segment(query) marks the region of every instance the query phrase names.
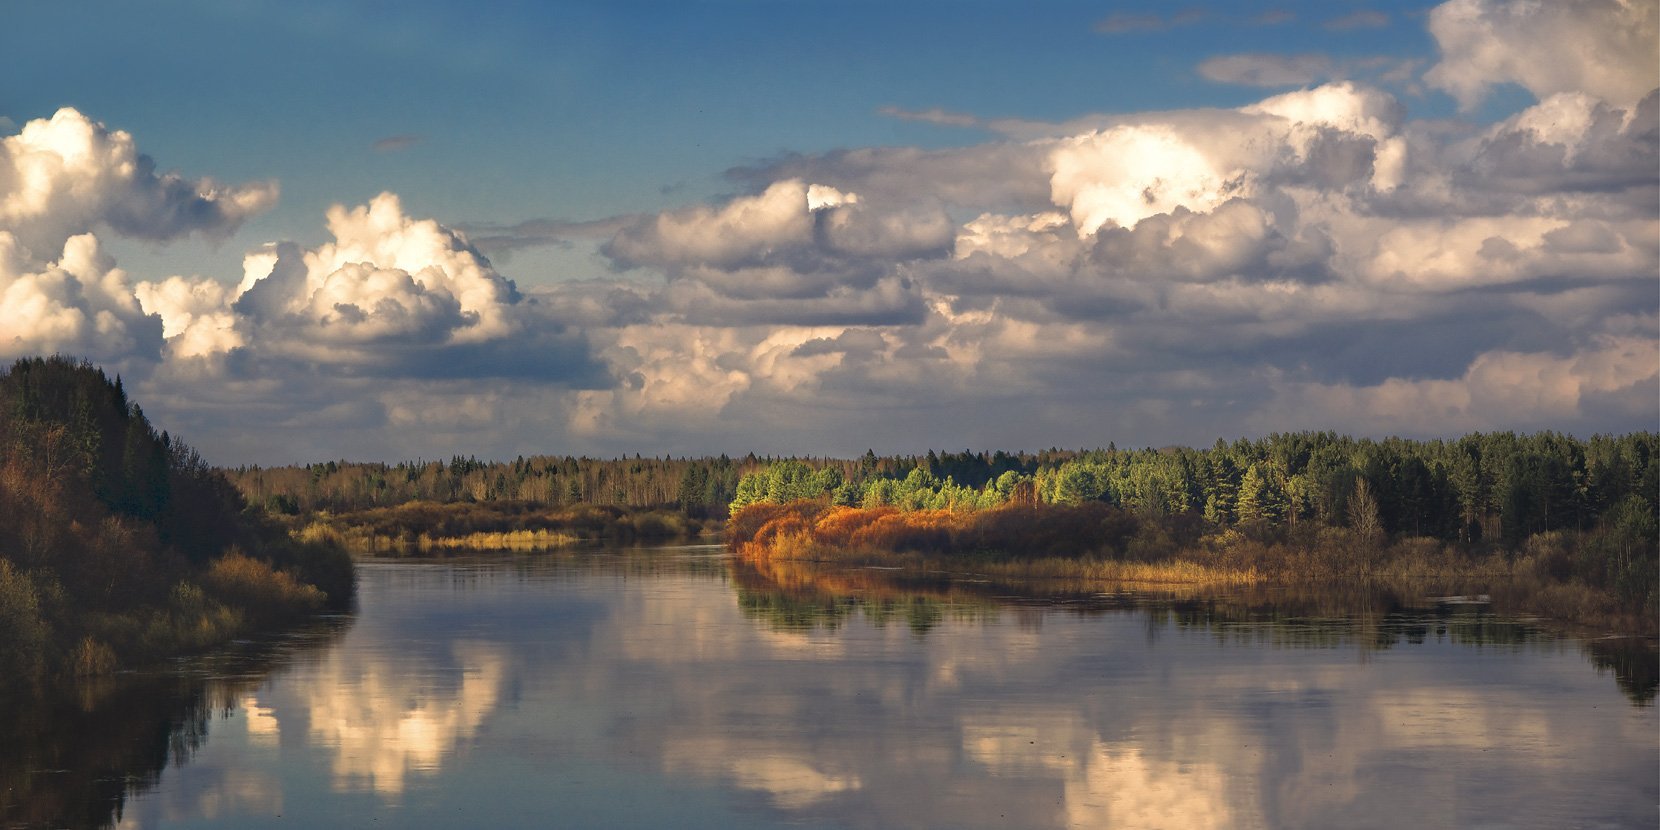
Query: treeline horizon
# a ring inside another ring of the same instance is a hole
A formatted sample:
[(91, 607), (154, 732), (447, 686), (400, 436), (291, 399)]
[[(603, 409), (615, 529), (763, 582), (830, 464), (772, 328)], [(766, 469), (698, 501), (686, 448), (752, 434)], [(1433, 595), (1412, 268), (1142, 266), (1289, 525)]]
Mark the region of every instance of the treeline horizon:
[(876, 455), (870, 451), (858, 458), (783, 455), (643, 456), (605, 458), (555, 454), (521, 455), (508, 462), (456, 455), (446, 461), (419, 459), (396, 462), (336, 460), (284, 465), (240, 465), (219, 468), (252, 502), (274, 513), (293, 515), (318, 511), (358, 511), (416, 501), (449, 502), (526, 502), (554, 506), (593, 505), (649, 509), (679, 509), (701, 518), (724, 518), (744, 476), (790, 460), (820, 468), (835, 466), (848, 477), (862, 472), (901, 477), (918, 466), (968, 480), (1004, 470), (1033, 470), (1085, 452), (1052, 449), (1033, 452), (977, 452)]
[(1514, 545), (1541, 531), (1590, 528), (1604, 513), (1621, 508), (1660, 512), (1660, 433), (1637, 432), (1580, 439), (1559, 433), (1476, 432), (1454, 439), (1353, 438), (1329, 432), (1274, 433), (1259, 439), (1218, 440), (1211, 448), (1116, 449), (1047, 453), (1034, 465), (1017, 465), (1009, 455), (930, 456), (901, 475), (872, 455), (856, 461), (817, 465), (788, 458), (740, 479), (731, 510), (751, 504), (825, 499), (837, 505), (915, 510), (982, 510), (1008, 504), (1077, 505), (1099, 501), (1151, 518), (1191, 516), (1216, 529), (1291, 526), (1305, 523), (1354, 529), (1368, 535), (1428, 537), (1465, 543), (1492, 542)]
[(1153, 579), (1368, 578), (1380, 574), (1523, 578), (1539, 587), (1533, 604), (1563, 618), (1607, 617), (1595, 608), (1652, 616), (1660, 594), (1660, 438), (1651, 432), (1577, 439), (1549, 431), (1528, 435), (1500, 432), (1431, 441), (1353, 439), (1331, 433), (1277, 434), (1253, 441), (1220, 442), (1208, 449), (1107, 450), (1084, 452), (1032, 472), (985, 470), (962, 481), (917, 466), (901, 478), (870, 472), (868, 463), (850, 477), (839, 468), (785, 460), (741, 479), (726, 529), (727, 544), (744, 558), (870, 559), (910, 553), (1027, 570), (1039, 560), (1053, 573)]
[(982, 509), (1008, 503), (1078, 504), (1097, 500), (1150, 516), (1195, 516), (1218, 528), (1312, 522), (1327, 526), (1368, 525), (1363, 530), (1471, 543), (1500, 542), (1513, 545), (1540, 531), (1590, 527), (1599, 516), (1633, 496), (1650, 512), (1660, 510), (1660, 436), (1653, 432), (1599, 434), (1583, 439), (1562, 433), (1475, 432), (1453, 439), (1356, 438), (1329, 431), (1308, 431), (1216, 442), (1208, 448), (1176, 447), (1125, 449), (939, 452), (846, 458), (803, 456), (616, 457), (537, 455), (496, 462), (456, 456), (447, 461), (363, 462), (332, 461), (299, 465), (222, 468), (250, 502), (280, 514), (362, 510), (416, 502), (521, 502), (554, 506), (593, 505), (679, 510), (701, 518), (721, 519), (750, 502), (827, 498), (835, 504), (923, 509)]

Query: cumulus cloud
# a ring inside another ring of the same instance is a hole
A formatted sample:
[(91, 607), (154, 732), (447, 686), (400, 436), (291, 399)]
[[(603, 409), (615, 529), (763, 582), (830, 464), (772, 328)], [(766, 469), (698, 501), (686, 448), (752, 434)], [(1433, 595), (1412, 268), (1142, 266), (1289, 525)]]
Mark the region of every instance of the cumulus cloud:
[(1657, 87), (1655, 67), (1660, 63), (1660, 9), (1653, 0), (1568, 0), (1546, 3), (1517, 3), (1498, 0), (1452, 0), (1431, 10), (1428, 25), (1442, 52), (1442, 60), (1424, 76), (1430, 84), (1448, 92), (1466, 109), (1476, 106), (1494, 84), (1519, 83), (1541, 100), (1562, 93), (1582, 93), (1621, 106), (1630, 106)]
[(28, 121), (18, 134), (0, 139), (0, 224), (33, 256), (47, 261), (57, 255), (69, 237), (106, 227), (121, 235), (163, 241), (196, 232), (222, 239), (244, 221), (274, 204), (278, 191), (274, 182), (227, 186), (206, 178), (193, 180), (176, 173), (157, 173), (155, 161), (139, 153), (132, 137), (127, 132), (110, 130), (72, 108), (62, 108), (50, 118)]
[(0, 138), (0, 356), (63, 352), (117, 364), (129, 359), (152, 361), (161, 357), (165, 322), (144, 308), (126, 272), (105, 252), (94, 232), (151, 240), (165, 240), (198, 233), (217, 238), (228, 235), (248, 217), (270, 206), (277, 196), (274, 183), (225, 186), (208, 179), (192, 180), (175, 173), (157, 173), (154, 161), (139, 153), (130, 134), (111, 130), (69, 107), (46, 119), (29, 120), (16, 135)]
[(226, 352), (245, 345), (246, 340), (238, 318), (230, 307), (232, 292), (222, 281), (206, 278), (193, 280), (182, 276), (173, 276), (159, 282), (142, 282), (135, 286), (134, 295), (144, 309), (160, 317), (170, 354), (179, 357), (202, 357)]
[(854, 192), (792, 178), (774, 182), (758, 194), (736, 197), (720, 207), (700, 206), (643, 218), (621, 229), (601, 250), (621, 268), (652, 266), (668, 276), (672, 284), (660, 295), (662, 311), (713, 324), (744, 324), (767, 319), (794, 324), (831, 320), (876, 322), (914, 319), (919, 301), (904, 275), (907, 262), (948, 256), (957, 228), (939, 205), (909, 203), (890, 208)]
[(259, 334), (264, 348), (297, 350), (323, 357), (331, 349), (350, 354), (352, 347), (386, 343), (449, 345), (485, 342), (512, 334), (517, 327), (511, 309), (521, 299), (513, 283), (500, 275), (462, 236), (430, 220), (416, 220), (405, 215), (397, 196), (385, 192), (366, 205), (349, 209), (337, 205), (328, 212), (328, 229), (336, 240), (307, 251), (290, 242), (250, 254), (234, 308)]
[(1121, 227), (1133, 227), (1139, 220), (1182, 207), (1207, 211), (1243, 189), (1242, 169), (1222, 167), (1175, 129), (1162, 125), (1138, 125), (1117, 128), (1068, 140), (1051, 156), (1054, 172), (1051, 182), (1054, 202), (1068, 208), (1080, 234), (1091, 234), (1109, 222)]
[(73, 235), (61, 247), (61, 256), (50, 262), (35, 261), (10, 231), (0, 230), (0, 357), (10, 358), (32, 354), (53, 353), (75, 354), (112, 362), (131, 357), (158, 358), (163, 330), (161, 320), (145, 313), (136, 299), (126, 275), (102, 249), (92, 234)]
[(1571, 355), (1493, 351), (1480, 354), (1460, 377), (1436, 379), (1391, 378), (1372, 386), (1308, 383), (1277, 383), (1277, 399), (1258, 420), (1260, 428), (1310, 427), (1319, 423), (1347, 423), (1374, 434), (1444, 435), (1492, 428), (1495, 423), (1509, 428), (1542, 429), (1565, 423), (1582, 423), (1604, 430), (1651, 414), (1660, 391), (1660, 339), (1649, 337), (1602, 338)]
[(1385, 93), (1345, 82), (1279, 95), (1235, 111), (1160, 114), (1140, 123), (1126, 123), (1059, 141), (1049, 156), (1051, 193), (1054, 204), (1067, 208), (1080, 234), (1090, 235), (1109, 223), (1127, 229), (1144, 219), (1182, 209), (1205, 213), (1236, 197), (1254, 196), (1272, 177), (1313, 178), (1330, 189), (1365, 182), (1385, 191), (1399, 184), (1406, 146), (1395, 134), (1401, 108)]
[[(1396, 98), (1360, 83), (1340, 82), (1277, 95), (1238, 109), (1114, 115), (1072, 132), (927, 153), (896, 148), (792, 158), (741, 173), (758, 184), (749, 196), (638, 221), (614, 241), (612, 253), (670, 275), (669, 287), (624, 295), (635, 316), (603, 335), (635, 382), (586, 394), (583, 407), (593, 437), (651, 434), (652, 429), (723, 435), (726, 423), (790, 423), (792, 434), (842, 434), (838, 424), (865, 423), (849, 411), (910, 400), (916, 433), (991, 434), (956, 419), (923, 416), (931, 402), (950, 401), (984, 413), (1000, 412), (998, 401), (1024, 395), (1054, 416), (1025, 414), (1029, 427), (1080, 436), (1092, 431), (1060, 424), (1083, 409), (1111, 406), (1115, 423), (1149, 436), (1154, 422), (1231, 434), (1242, 424), (1397, 431), (1607, 424), (1643, 415), (1656, 326), (1645, 316), (1615, 327), (1659, 267), (1653, 206), (1617, 190), (1652, 187), (1655, 147), (1647, 119), (1599, 100), (1552, 99), (1469, 136), (1410, 121)], [(919, 206), (950, 206), (936, 221), (953, 238), (933, 251), (933, 223), (910, 220), (875, 226), (890, 246), (832, 244), (866, 210), (903, 218)], [(655, 339), (666, 320), (703, 345), (701, 364), (687, 365)], [(673, 419), (699, 395), (721, 415), (697, 429)], [(995, 158), (979, 172), (988, 186), (967, 189), (953, 172)], [(841, 195), (807, 203), (808, 181)], [(911, 428), (890, 417), (879, 428), (897, 435)], [(1509, 398), (1532, 376), (1537, 395)], [(765, 220), (738, 220), (770, 204)], [(1360, 417), (1364, 405), (1390, 415)]]
[[(55, 349), (158, 360), (143, 391), (229, 459), (260, 429), (255, 453), (433, 453), (433, 442), (486, 455), (544, 450), (564, 438), (586, 451), (858, 451), (879, 447), (1201, 443), (1246, 429), (1332, 428), (1427, 435), (1481, 428), (1649, 429), (1657, 417), (1654, 279), (1660, 273), (1660, 96), (1613, 28), (1651, 32), (1653, 14), (1635, 3), (1551, 7), (1456, 0), (1436, 10), (1430, 24), (1444, 51), (1430, 78), (1466, 103), (1497, 83), (1521, 83), (1539, 97), (1521, 110), (1484, 125), (1414, 120), (1397, 97), (1352, 78), (1351, 71), (1398, 73), (1401, 63), (1240, 54), (1201, 66), (1218, 80), (1301, 87), (1239, 107), (1086, 115), (1062, 123), (993, 120), (935, 110), (887, 115), (985, 129), (986, 140), (960, 148), (852, 147), (727, 171), (735, 195), (686, 207), (569, 223), (556, 220), (465, 227), (409, 215), (393, 194), (327, 213), (327, 241), (278, 242), (248, 251), (240, 274), (130, 278), (101, 253), (92, 232), (152, 238), (226, 233), (275, 188), (236, 189), (141, 171), (122, 179), (126, 136), (79, 119), (89, 139), (31, 140), (59, 150), (23, 162), (13, 143), (0, 167), (0, 351)], [(538, 245), (595, 244), (614, 272), (601, 279), (550, 282), (525, 295), (485, 255)]]
[[(525, 299), (462, 234), (431, 220), (409, 217), (391, 193), (354, 208), (335, 206), (326, 217), (332, 241), (311, 247), (289, 242), (260, 246), (247, 254), (241, 278), (172, 275), (134, 281), (103, 249), (98, 234), (162, 241), (195, 233), (221, 238), (275, 199), (276, 185), (225, 186), (157, 172), (154, 163), (137, 152), (133, 138), (67, 108), (49, 119), (30, 121), (16, 136), (0, 139), (0, 357), (58, 352), (91, 358), (125, 375), (146, 402), (220, 453), (291, 451), (297, 434), (337, 433), (360, 440), (395, 423), (412, 388), (430, 391), (461, 378), (523, 378), (558, 389), (609, 384), (612, 378), (595, 361), (581, 332), (570, 330), (552, 310)], [(271, 442), (250, 439), (247, 429), (270, 429)], [(447, 407), (430, 399), (419, 411), (439, 413)]]
[(775, 252), (802, 246), (812, 241), (813, 223), (808, 201), (808, 184), (799, 180), (786, 180), (773, 183), (763, 193), (736, 198), (719, 208), (701, 205), (652, 217), (618, 233), (606, 246), (606, 253), (623, 266), (651, 265), (660, 267), (695, 264), (729, 267), (763, 262)]

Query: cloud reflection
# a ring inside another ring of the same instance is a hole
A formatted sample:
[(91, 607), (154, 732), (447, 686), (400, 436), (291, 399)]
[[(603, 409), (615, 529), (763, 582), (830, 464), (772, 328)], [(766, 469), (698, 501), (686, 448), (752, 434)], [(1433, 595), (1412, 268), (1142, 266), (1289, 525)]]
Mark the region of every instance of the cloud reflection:
[(304, 707), (309, 714), (309, 740), (332, 750), (332, 785), (338, 790), (367, 789), (389, 797), (403, 793), (412, 774), (434, 774), (476, 734), (483, 721), (497, 706), (510, 657), (496, 644), (458, 640), (451, 647), (452, 665), (424, 662), (413, 665), (383, 657), (335, 651), (319, 668), (315, 681), (306, 685)]
[[(301, 751), (323, 775), (322, 793), (284, 776), (289, 807), (375, 802), (377, 809), (473, 809), (498, 802), (505, 815), (584, 815), (596, 825), (636, 825), (653, 812), (699, 803), (697, 817), (722, 826), (1244, 828), (1471, 826), (1495, 820), (1525, 826), (1625, 826), (1651, 816), (1660, 792), (1655, 708), (1626, 700), (1574, 644), (1476, 610), (1413, 616), (1381, 598), (1348, 612), (1275, 593), (1277, 607), (1245, 595), (1138, 605), (1116, 594), (1045, 605), (1000, 586), (889, 584), (844, 575), (834, 591), (799, 579), (772, 597), (754, 576), (686, 565), (663, 552), (502, 564), (380, 566), (366, 571), (365, 618), (341, 647), (254, 694), (235, 693), (252, 751), (238, 762), (284, 770)], [(250, 815), (279, 804), (222, 777), (210, 757), (158, 800), (180, 815)], [(217, 803), (187, 801), (213, 787), (225, 790)]]
[(1178, 763), (1151, 757), (1138, 746), (1114, 751), (1102, 742), (1096, 744), (1079, 774), (1065, 782), (1067, 827), (1184, 828), (1191, 830), (1260, 826), (1264, 823), (1249, 804), (1235, 805), (1230, 797), (1230, 778), (1217, 763)]
[[(1374, 609), (1315, 634), (1305, 618), (1277, 640), (1260, 619), (1243, 630), (1228, 626), (1225, 606), (1209, 606), (1201, 619), (1127, 608), (1101, 616), (1027, 605), (988, 609), (946, 587), (886, 594), (867, 582), (819, 595), (801, 582), (766, 600), (762, 583), (735, 575), (739, 595), (714, 605), (713, 585), (635, 583), (619, 597), (618, 612), (596, 627), (588, 653), (621, 653), (620, 665), (600, 660), (585, 666), (587, 689), (649, 676), (654, 698), (674, 703), (655, 717), (632, 708), (608, 730), (619, 756), (657, 758), (669, 775), (761, 797), (742, 801), (788, 822), (827, 819), (846, 826), (1029, 827), (1226, 828), (1465, 823), (1492, 815), (1562, 817), (1593, 809), (1620, 816), (1641, 808), (1654, 789), (1629, 772), (1654, 762), (1655, 750), (1615, 721), (1559, 704), (1561, 695), (1611, 695), (1572, 648), (1545, 638), (1523, 648), (1473, 650), (1459, 621), (1410, 621), (1411, 637), (1392, 635)], [(885, 609), (932, 605), (933, 626), (918, 630)], [(1468, 783), (1490, 777), (1522, 786), (1479, 791)], [(1502, 623), (1474, 621), (1469, 629), (1515, 637)], [(819, 628), (804, 613), (814, 607), (827, 615)]]

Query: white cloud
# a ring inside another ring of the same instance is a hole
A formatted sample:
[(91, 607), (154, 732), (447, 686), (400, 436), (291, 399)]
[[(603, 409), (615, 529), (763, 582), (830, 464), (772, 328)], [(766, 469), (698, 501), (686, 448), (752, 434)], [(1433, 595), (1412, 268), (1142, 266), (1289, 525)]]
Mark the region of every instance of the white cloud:
[(139, 153), (132, 137), (123, 131), (111, 131), (72, 108), (62, 108), (50, 118), (27, 121), (17, 135), (0, 138), (0, 227), (10, 232), (31, 255), (44, 261), (57, 256), (68, 237), (106, 227), (123, 236), (163, 240), (198, 232), (219, 238), (227, 235), (249, 217), (272, 206), (277, 198), (277, 186), (272, 182), (227, 186), (208, 179), (192, 180), (175, 173), (156, 174), (154, 161)]
[(142, 310), (129, 285), (126, 274), (103, 252), (92, 234), (73, 235), (61, 247), (61, 258), (43, 264), (32, 259), (9, 231), (0, 230), (0, 357), (8, 358), (34, 354), (65, 353), (114, 362), (132, 356), (155, 359), (161, 346), (162, 321)]
[(773, 183), (763, 193), (736, 198), (719, 208), (700, 206), (664, 213), (618, 233), (607, 246), (607, 253), (622, 264), (668, 266), (684, 263), (730, 267), (760, 261), (773, 251), (808, 244), (812, 238), (813, 220), (808, 201), (808, 185), (800, 180), (786, 180)]
[(231, 291), (221, 282), (208, 278), (193, 280), (177, 275), (157, 283), (141, 282), (135, 287), (134, 294), (146, 311), (161, 317), (169, 355), (181, 358), (200, 357), (220, 354), (245, 345), (247, 339), (239, 330), (239, 320), (230, 307)]
[(1081, 236), (1093, 233), (1108, 223), (1127, 228), (1144, 218), (1183, 207), (1199, 211), (1212, 209), (1243, 188), (1242, 168), (1221, 166), (1177, 130), (1165, 125), (1137, 125), (1116, 128), (1064, 141), (1051, 155), (1053, 200), (1069, 210)]
[[(1660, 97), (1639, 91), (1628, 61), (1593, 54), (1592, 41), (1618, 57), (1628, 43), (1606, 29), (1628, 12), (1640, 31), (1652, 15), (1634, 6), (1578, 4), (1586, 20), (1569, 20), (1549, 5), (1508, 7), (1458, 0), (1434, 14), (1446, 57), (1431, 77), (1472, 102), (1492, 83), (1523, 82), (1540, 101), (1496, 123), (1455, 127), (1410, 119), (1400, 99), (1352, 80), (1293, 90), (1238, 108), (1088, 115), (1060, 124), (970, 119), (993, 136), (983, 144), (935, 149), (854, 147), (731, 172), (738, 196), (644, 215), (497, 227), (504, 249), (577, 235), (597, 241), (618, 274), (582, 283), (555, 282), (525, 297), (457, 230), (407, 214), (395, 195), (328, 211), (328, 240), (275, 243), (247, 252), (241, 274), (129, 277), (99, 252), (91, 231), (155, 238), (224, 233), (275, 195), (274, 186), (222, 187), (149, 173), (128, 138), (68, 111), (7, 143), (0, 178), (0, 352), (59, 350), (156, 364), (141, 392), (227, 461), (364, 453), (533, 452), (563, 440), (590, 451), (860, 451), (867, 446), (1206, 442), (1219, 434), (1304, 427), (1423, 434), (1508, 427), (1650, 429), (1656, 416), (1654, 275), (1660, 271)], [(1258, 81), (1321, 69), (1321, 59), (1244, 62), (1227, 71)], [(1568, 66), (1511, 66), (1518, 55), (1575, 56)], [(1495, 42), (1460, 53), (1457, 39), (1479, 29)], [(1559, 27), (1566, 46), (1540, 40)]]
[(245, 260), (244, 279), (232, 307), (239, 317), (246, 318), (252, 349), (320, 362), (374, 362), (376, 346), (454, 346), (492, 342), (517, 333), (519, 324), (513, 310), (521, 298), (512, 282), (498, 274), (459, 234), (434, 221), (408, 218), (395, 194), (383, 193), (367, 204), (350, 209), (337, 205), (328, 212), (328, 227), (335, 240), (307, 251), (289, 242), (251, 252)]
[[(1080, 234), (1090, 235), (1109, 223), (1128, 229), (1145, 218), (1174, 212), (1178, 207), (1200, 213), (1211, 211), (1232, 198), (1256, 195), (1270, 177), (1312, 178), (1331, 188), (1368, 180), (1377, 189), (1389, 190), (1399, 184), (1406, 152), (1396, 133), (1401, 107), (1386, 93), (1346, 82), (1278, 95), (1235, 111), (1201, 111), (1150, 115), (1142, 123), (1125, 123), (1059, 141), (1049, 156), (1053, 204), (1067, 208)], [(1354, 145), (1355, 153), (1331, 152), (1344, 141)]]
[(1660, 62), (1660, 9), (1653, 0), (1557, 0), (1553, 2), (1504, 2), (1500, 0), (1452, 0), (1430, 11), (1429, 28), (1439, 44), (1443, 59), (1424, 76), (1430, 84), (1453, 95), (1466, 110), (1478, 104), (1494, 84), (1519, 83), (1541, 100), (1560, 93), (1584, 93), (1623, 107), (1634, 104), (1657, 86), (1656, 67)]
[[(130, 134), (109, 129), (69, 107), (46, 119), (29, 120), (16, 135), (0, 138), (0, 356), (61, 352), (118, 364), (132, 357), (146, 362), (159, 358), (164, 334), (164, 320), (145, 310), (127, 276), (103, 250), (93, 231), (154, 240), (175, 238), (197, 232), (220, 238), (275, 201), (276, 185), (268, 183), (224, 187), (207, 179), (191, 180), (174, 173), (157, 174), (152, 159), (139, 153)], [(188, 348), (197, 349), (204, 335), (198, 332)]]

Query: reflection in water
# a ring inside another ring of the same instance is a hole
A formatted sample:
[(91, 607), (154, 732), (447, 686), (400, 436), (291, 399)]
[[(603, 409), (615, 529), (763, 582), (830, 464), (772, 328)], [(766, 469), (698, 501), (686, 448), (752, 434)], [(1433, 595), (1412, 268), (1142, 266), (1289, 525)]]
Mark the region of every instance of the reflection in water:
[[(1471, 646), (1518, 646), (1549, 643), (1560, 639), (1536, 624), (1495, 614), (1487, 603), (1460, 597), (1439, 599), (1421, 586), (1384, 585), (1200, 587), (1184, 586), (1102, 592), (1098, 586), (1055, 589), (1050, 581), (953, 580), (936, 575), (921, 577), (868, 568), (840, 569), (793, 561), (765, 562), (734, 561), (731, 566), (740, 610), (778, 631), (837, 630), (856, 615), (879, 627), (903, 618), (915, 633), (924, 634), (948, 616), (954, 621), (996, 620), (1002, 612), (1012, 612), (1023, 626), (1041, 625), (1042, 611), (1094, 614), (1117, 611), (1143, 614), (1150, 638), (1169, 627), (1210, 632), (1222, 642), (1280, 648), (1356, 647), (1366, 652), (1437, 640)], [(1660, 655), (1653, 641), (1640, 637), (1606, 637), (1584, 641), (1582, 646), (1598, 669), (1612, 671), (1621, 690), (1637, 705), (1650, 704), (1660, 689)]]
[(934, 827), (1457, 827), (1484, 824), (1529, 827), (1652, 825), (1660, 791), (1652, 641), (1573, 640), (1470, 604), (1429, 602), (1406, 591), (1371, 592), (1348, 598), (1280, 591), (1145, 595), (1075, 586), (1049, 597), (1030, 586), (788, 566), (762, 571), (695, 549), (366, 564), (360, 589), (361, 615), (347, 636), (265, 680), (223, 685), (170, 727), (194, 758), (125, 806), (126, 826), (419, 826)]
[(432, 774), (439, 770), (441, 762), (472, 736), (497, 703), (508, 659), (497, 648), (485, 643), (455, 642), (445, 670), (437, 663), (411, 665), (337, 650), (321, 665), (306, 691), (302, 708), (309, 720), (309, 740), (334, 751), (332, 771), (335, 788), (343, 790), (365, 787), (389, 796), (404, 791), (406, 776), (413, 772)]
[(1097, 743), (1065, 782), (1066, 825), (1080, 827), (1165, 827), (1204, 830), (1245, 826), (1245, 817), (1258, 814), (1249, 804), (1236, 809), (1227, 792), (1228, 777), (1213, 763), (1182, 764), (1149, 758), (1136, 746), (1116, 753), (1105, 744)]
[(1620, 687), (1634, 703), (1651, 706), (1660, 688), (1660, 663), (1653, 643), (1638, 637), (1607, 637), (1588, 641), (1584, 647), (1598, 671), (1611, 671)]
[(676, 775), (694, 775), (727, 783), (738, 788), (764, 794), (775, 807), (788, 811), (809, 808), (835, 795), (859, 790), (863, 783), (856, 773), (849, 771), (826, 772), (812, 760), (799, 754), (731, 755), (725, 741), (693, 740), (668, 741), (663, 748), (663, 764), (666, 771)]
[[(0, 826), (107, 827), (117, 822), (130, 798), (155, 788), (168, 767), (186, 764), (206, 743), (214, 717), (227, 715), (258, 686), (338, 639), (351, 622), (345, 617), (320, 620), (275, 643), (248, 644), (196, 661), (192, 671), (150, 672), (85, 680), (73, 687), (0, 700)], [(252, 771), (230, 771), (182, 812), (202, 816), (228, 815), (251, 807), (280, 811), (281, 791), (271, 777)]]

